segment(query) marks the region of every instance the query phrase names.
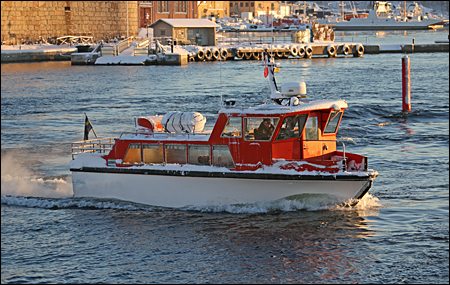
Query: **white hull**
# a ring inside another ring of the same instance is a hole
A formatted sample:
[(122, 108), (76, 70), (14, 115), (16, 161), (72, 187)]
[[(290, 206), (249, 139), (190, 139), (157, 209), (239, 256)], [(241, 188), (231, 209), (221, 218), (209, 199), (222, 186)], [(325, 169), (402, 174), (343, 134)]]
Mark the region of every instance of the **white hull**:
[(156, 206), (171, 207), (199, 206), (214, 205), (241, 204), (276, 200), (299, 194), (331, 194), (343, 199), (360, 198), (368, 191), (371, 186), (372, 179), (362, 180), (342, 180), (338, 181), (330, 180), (278, 180), (208, 177), (195, 177), (160, 175), (105, 173), (94, 172), (72, 171), (74, 197), (113, 198)]

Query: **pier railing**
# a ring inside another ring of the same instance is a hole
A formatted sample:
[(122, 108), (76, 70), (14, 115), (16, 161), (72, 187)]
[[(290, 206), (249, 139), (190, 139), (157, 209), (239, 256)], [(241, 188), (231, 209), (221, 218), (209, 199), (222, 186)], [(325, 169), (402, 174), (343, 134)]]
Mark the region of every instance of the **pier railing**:
[(115, 137), (109, 137), (107, 138), (99, 138), (88, 140), (75, 142), (71, 144), (72, 154), (72, 161), (76, 156), (81, 153), (108, 153), (113, 145), (114, 145), (114, 141)]

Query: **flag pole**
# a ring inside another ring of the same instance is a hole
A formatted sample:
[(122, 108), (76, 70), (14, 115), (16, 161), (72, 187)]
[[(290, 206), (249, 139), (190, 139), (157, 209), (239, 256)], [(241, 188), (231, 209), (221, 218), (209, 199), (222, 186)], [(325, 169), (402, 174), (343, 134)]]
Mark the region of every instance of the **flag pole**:
[[(90, 120), (89, 122), (90, 124), (94, 134), (96, 138), (98, 138), (92, 124), (91, 125)], [(87, 118), (87, 115), (85, 111), (84, 113)]]

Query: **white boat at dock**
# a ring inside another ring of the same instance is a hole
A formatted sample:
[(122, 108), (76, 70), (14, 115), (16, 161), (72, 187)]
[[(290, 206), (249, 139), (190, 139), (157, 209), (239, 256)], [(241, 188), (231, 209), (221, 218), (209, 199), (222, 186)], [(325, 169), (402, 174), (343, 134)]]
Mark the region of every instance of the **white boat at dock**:
[(376, 1), (374, 9), (370, 10), (368, 16), (364, 18), (352, 18), (348, 21), (337, 15), (335, 16), (317, 20), (314, 22), (324, 25), (332, 26), (334, 30), (418, 30), (431, 29), (437, 25), (441, 25), (448, 21), (448, 19), (442, 19), (425, 16), (408, 14), (409, 17), (400, 14), (394, 15), (390, 9), (390, 3), (383, 1)]

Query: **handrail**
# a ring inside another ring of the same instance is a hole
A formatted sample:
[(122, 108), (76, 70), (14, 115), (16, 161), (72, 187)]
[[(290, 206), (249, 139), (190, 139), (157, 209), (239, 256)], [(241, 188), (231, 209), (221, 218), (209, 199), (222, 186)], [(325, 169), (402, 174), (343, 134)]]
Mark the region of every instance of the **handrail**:
[(154, 139), (155, 135), (159, 136), (160, 135), (169, 135), (169, 137), (172, 137), (174, 135), (184, 135), (188, 137), (188, 140), (190, 135), (195, 136), (209, 136), (211, 133), (196, 132), (192, 133), (181, 133), (159, 132), (137, 133), (139, 132), (122, 132), (120, 136), (118, 137), (120, 138), (125, 134), (131, 134), (136, 135), (136, 136), (140, 134), (143, 135), (149, 135), (153, 137)]
[(106, 138), (98, 138), (89, 140), (74, 142), (71, 144), (72, 156), (72, 160), (74, 160), (77, 155), (81, 153), (105, 153), (109, 152), (111, 148), (114, 144), (114, 141), (115, 137), (110, 137)]

